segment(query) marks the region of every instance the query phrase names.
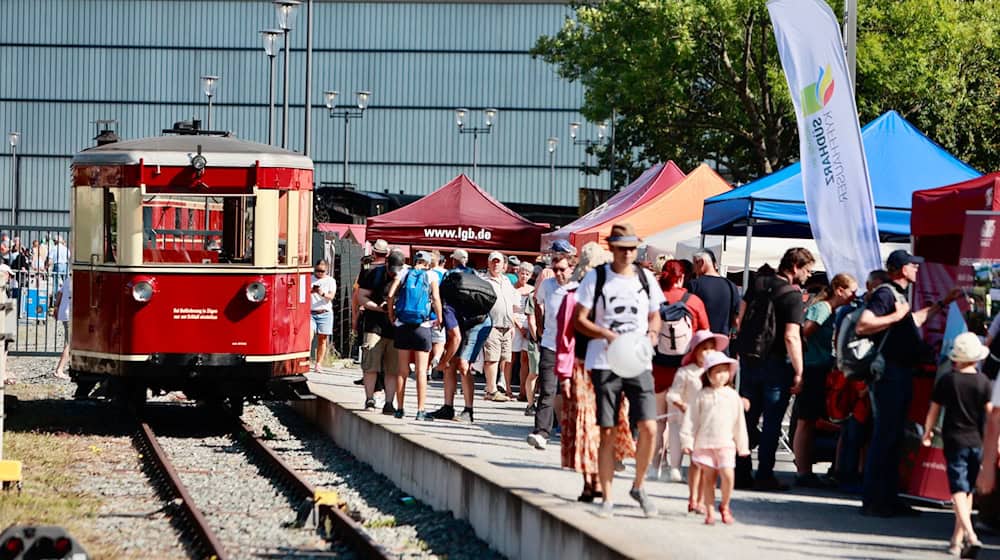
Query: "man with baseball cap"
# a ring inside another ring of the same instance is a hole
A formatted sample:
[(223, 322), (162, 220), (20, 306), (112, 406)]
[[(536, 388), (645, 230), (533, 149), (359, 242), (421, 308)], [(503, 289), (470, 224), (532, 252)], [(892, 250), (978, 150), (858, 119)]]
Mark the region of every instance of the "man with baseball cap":
[[(497, 297), (490, 314), (492, 329), (484, 347), (484, 373), (486, 377), (486, 399), (498, 402), (505, 402), (511, 399), (512, 353), (514, 318), (514, 305), (519, 301), (519, 297), (505, 273), (506, 267), (506, 259), (502, 253), (496, 251), (489, 253), (486, 279), (491, 283)], [(496, 382), (498, 370), (502, 371), (506, 385), (506, 394), (497, 390)]]
[(869, 385), (875, 411), (873, 433), (864, 469), (862, 514), (883, 517), (902, 515), (912, 515), (916, 512), (898, 498), (902, 438), (912, 395), (913, 371), (925, 357), (933, 360), (933, 352), (920, 336), (919, 329), (931, 315), (938, 313), (961, 294), (961, 289), (953, 289), (943, 300), (913, 312), (906, 298), (906, 290), (916, 282), (917, 272), (924, 259), (902, 250), (896, 250), (889, 255), (885, 266), (891, 281), (874, 290), (858, 321), (856, 329), (859, 335), (873, 336), (880, 341), (886, 337), (880, 348), (885, 367)]
[(657, 508), (641, 486), (653, 455), (656, 430), (656, 404), (651, 361), (648, 369), (635, 378), (620, 378), (611, 368), (607, 354), (609, 344), (622, 334), (636, 332), (647, 335), (652, 346), (656, 344), (660, 327), (659, 307), (665, 300), (652, 273), (635, 264), (640, 239), (630, 223), (614, 224), (607, 240), (613, 255), (613, 261), (587, 273), (578, 287), (575, 317), (578, 331), (591, 338), (586, 351), (585, 368), (591, 372), (596, 398), (597, 423), (600, 428), (599, 475), (605, 498), (598, 513), (604, 518), (613, 515), (612, 483), (615, 467), (615, 426), (623, 395), (629, 399), (631, 418), (635, 420), (639, 433), (635, 467), (636, 471), (630, 495), (640, 506), (647, 517), (657, 516)]
[[(404, 267), (405, 259), (402, 253), (394, 251), (381, 263), (362, 273), (358, 282), (360, 307), (363, 311), (361, 324), (362, 340), (361, 348), (362, 352), (361, 364), (365, 396), (365, 410), (373, 410), (377, 407), (374, 396), (379, 375), (388, 372), (394, 382), (397, 369), (397, 352), (393, 342), (394, 330), (388, 319), (387, 303), (386, 299), (389, 286)], [(386, 396), (383, 412), (387, 414), (393, 414), (392, 397), (394, 393), (390, 392)]]

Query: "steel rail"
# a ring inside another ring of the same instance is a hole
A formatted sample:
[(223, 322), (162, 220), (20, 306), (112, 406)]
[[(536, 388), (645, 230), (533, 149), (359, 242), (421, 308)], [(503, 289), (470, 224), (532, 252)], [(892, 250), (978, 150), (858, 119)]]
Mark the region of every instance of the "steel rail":
[(228, 557), (222, 544), (197, 506), (179, 477), (173, 465), (162, 448), (157, 441), (154, 433), (148, 424), (141, 421), (137, 435), (137, 446), (143, 454), (143, 458), (151, 458), (163, 487), (172, 499), (176, 499), (182, 513), (195, 536), (195, 542), (191, 545), (194, 550), (204, 553), (206, 558), (213, 558), (217, 560), (227, 560)]
[[(317, 489), (302, 477), (284, 461), (248, 426), (237, 418), (234, 418), (234, 435), (244, 443), (249, 451), (258, 457), (271, 468), (300, 499), (315, 504)], [(385, 560), (391, 558), (385, 549), (381, 547), (352, 519), (339, 508), (327, 506), (318, 511), (316, 515), (323, 515), (331, 522), (334, 532), (351, 546), (361, 558)], [(322, 519), (316, 521), (321, 524)]]

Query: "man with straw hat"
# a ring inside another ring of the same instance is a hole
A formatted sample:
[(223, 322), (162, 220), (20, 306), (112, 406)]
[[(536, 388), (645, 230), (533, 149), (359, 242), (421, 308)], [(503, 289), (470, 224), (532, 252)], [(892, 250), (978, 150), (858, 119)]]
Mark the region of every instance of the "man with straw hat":
[(656, 342), (660, 325), (659, 308), (664, 298), (652, 274), (635, 264), (640, 239), (630, 223), (614, 224), (607, 240), (613, 255), (612, 263), (593, 269), (583, 278), (577, 292), (577, 304), (574, 312), (578, 331), (591, 338), (586, 351), (585, 368), (591, 372), (597, 403), (597, 423), (600, 428), (599, 475), (604, 495), (598, 514), (603, 517), (613, 516), (612, 482), (615, 468), (614, 449), (617, 414), (623, 395), (629, 399), (631, 414), (637, 425), (639, 438), (636, 455), (636, 472), (630, 495), (641, 507), (646, 517), (655, 517), (658, 509), (641, 486), (653, 455), (656, 430), (656, 406), (651, 361), (648, 369), (635, 377), (626, 378), (616, 375), (608, 361), (607, 351), (609, 344), (622, 334), (636, 332), (646, 334), (651, 346)]

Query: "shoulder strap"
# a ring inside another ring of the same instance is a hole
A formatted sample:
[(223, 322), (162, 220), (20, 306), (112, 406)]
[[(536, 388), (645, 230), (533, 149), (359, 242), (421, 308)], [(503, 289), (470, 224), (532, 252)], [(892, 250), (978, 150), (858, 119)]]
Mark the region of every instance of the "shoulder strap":
[(686, 306), (689, 299), (691, 295), (690, 292), (685, 292), (682, 297), (680, 301), (680, 303), (684, 304)]
[(590, 318), (592, 321), (596, 316), (596, 307), (598, 302), (603, 296), (602, 292), (606, 279), (607, 272), (606, 271), (606, 265), (600, 265), (595, 269), (596, 277), (594, 296), (591, 307)]
[(771, 298), (772, 302), (785, 295), (794, 291), (798, 289), (794, 286), (788, 283), (788, 285), (784, 285), (775, 290), (773, 288), (771, 291)]
[(633, 263), (636, 273), (638, 277), (643, 290), (646, 294), (648, 299), (650, 293), (649, 284), (646, 275), (645, 269), (638, 264), (637, 263)]

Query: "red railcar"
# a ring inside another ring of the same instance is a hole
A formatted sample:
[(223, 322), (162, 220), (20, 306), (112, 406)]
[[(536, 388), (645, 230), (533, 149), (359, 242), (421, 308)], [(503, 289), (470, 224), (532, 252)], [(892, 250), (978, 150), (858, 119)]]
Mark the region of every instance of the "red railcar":
[(308, 394), (303, 374), (308, 371), (310, 347), (309, 306), (313, 165), (309, 158), (278, 148), (221, 136), (178, 134), (108, 144), (79, 152), (72, 162), (73, 290), (71, 373), (83, 392), (102, 380), (133, 398), (145, 398), (146, 390), (182, 390), (191, 398), (228, 398), (238, 405), (247, 396), (293, 397)]

